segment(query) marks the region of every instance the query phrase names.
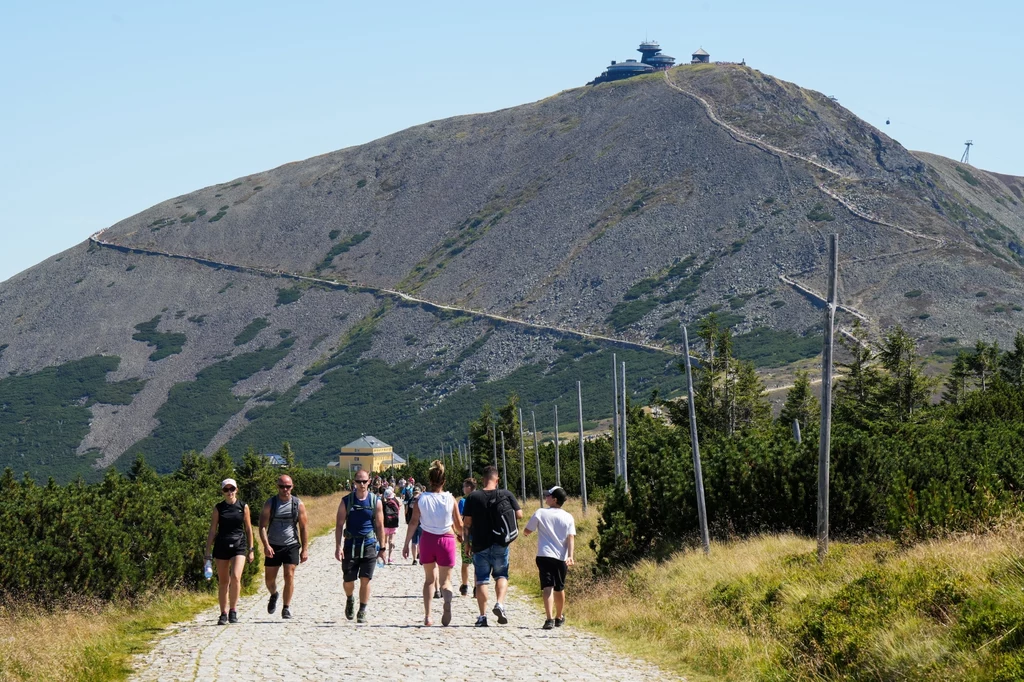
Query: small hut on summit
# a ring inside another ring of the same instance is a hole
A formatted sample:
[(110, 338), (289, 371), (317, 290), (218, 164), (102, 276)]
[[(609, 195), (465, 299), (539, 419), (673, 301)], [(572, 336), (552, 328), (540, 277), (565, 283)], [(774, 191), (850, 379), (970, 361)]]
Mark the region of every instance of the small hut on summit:
[(692, 54), (692, 64), (710, 63), (710, 54), (702, 49), (704, 48), (700, 48)]

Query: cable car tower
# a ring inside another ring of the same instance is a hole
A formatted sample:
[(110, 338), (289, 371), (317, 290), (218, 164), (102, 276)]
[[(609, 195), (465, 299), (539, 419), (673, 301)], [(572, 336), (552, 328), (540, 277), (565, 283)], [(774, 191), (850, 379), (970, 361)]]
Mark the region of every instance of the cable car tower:
[(973, 140), (967, 140), (965, 143), (966, 147), (961, 159), (961, 163), (970, 164), (969, 159), (969, 152), (970, 148), (973, 144)]

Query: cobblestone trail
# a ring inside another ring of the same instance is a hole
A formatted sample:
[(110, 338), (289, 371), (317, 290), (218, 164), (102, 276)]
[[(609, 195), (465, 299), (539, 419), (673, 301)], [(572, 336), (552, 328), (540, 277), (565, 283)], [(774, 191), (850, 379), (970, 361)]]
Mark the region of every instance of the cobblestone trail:
[[(456, 575), (452, 625), (440, 627), (441, 600), (434, 601), (434, 626), (424, 627), (421, 593), (423, 570), (408, 561), (378, 568), (372, 582), (373, 594), (368, 609), (369, 622), (361, 626), (345, 618), (340, 563), (333, 558), (333, 534), (318, 538), (312, 543), (309, 561), (297, 568), (292, 621), (281, 620), (280, 613), (266, 614), (267, 589), (239, 601), (239, 624), (216, 626), (217, 608), (207, 610), (190, 622), (175, 624), (152, 651), (134, 659), (135, 680), (229, 680), (233, 682), (372, 679), (445, 681), (464, 680), (642, 680), (651, 681), (677, 679), (651, 666), (613, 652), (602, 640), (569, 625), (550, 631), (542, 631), (543, 615), (538, 604), (517, 596), (511, 588), (507, 608), (510, 624), (501, 627), (489, 612), (490, 628), (474, 628), (478, 608), (471, 597), (459, 597)], [(570, 593), (567, 614), (569, 624), (572, 616)], [(404, 524), (396, 537), (404, 541)]]

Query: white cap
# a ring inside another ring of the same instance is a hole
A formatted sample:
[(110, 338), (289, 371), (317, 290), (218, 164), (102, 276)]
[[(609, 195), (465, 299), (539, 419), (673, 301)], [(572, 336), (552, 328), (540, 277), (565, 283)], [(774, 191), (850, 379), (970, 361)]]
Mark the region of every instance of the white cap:
[(227, 478), (222, 481), (221, 486), (222, 490), (229, 485), (234, 486), (237, 491), (238, 485), (234, 478)]

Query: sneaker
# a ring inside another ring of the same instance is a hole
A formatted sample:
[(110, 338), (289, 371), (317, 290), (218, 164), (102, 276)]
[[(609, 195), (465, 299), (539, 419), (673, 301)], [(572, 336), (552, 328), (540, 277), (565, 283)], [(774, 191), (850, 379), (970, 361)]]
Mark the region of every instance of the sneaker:
[(564, 616), (560, 617), (557, 617), (554, 621), (555, 628), (556, 627), (560, 627), (564, 624), (565, 620)]
[(365, 609), (361, 608), (357, 614), (357, 623), (367, 623), (367, 618)]
[(279, 593), (275, 593), (270, 595), (267, 607), (268, 614), (272, 614), (275, 613), (279, 596)]
[(282, 614), (281, 614), (283, 619), (291, 619), (292, 617), (289, 606), (284, 606), (282, 609)]
[(452, 618), (451, 601), (452, 603), (453, 594), (451, 590), (447, 589), (443, 593), (444, 602), (443, 607), (443, 613), (441, 622), (443, 626), (448, 626), (450, 623)]
[(503, 605), (500, 603), (495, 603), (492, 611), (497, 617), (498, 623), (503, 625), (508, 623), (508, 619)]
[(221, 613), (217, 623), (219, 625), (227, 625), (229, 621), (228, 620), (228, 614), (226, 613)]
[(541, 629), (550, 630), (555, 627), (555, 620), (551, 619), (546, 619)]
[(467, 596), (468, 594), (468, 585), (464, 584), (460, 586), (460, 595), (463, 596)]
[(475, 627), (488, 627), (488, 623), (486, 615), (480, 615), (475, 623)]
[(233, 624), (238, 622), (237, 614), (235, 610), (230, 610), (228, 614), (228, 622)]
[(440, 599), (442, 596), (441, 592), (439, 589), (435, 589), (433, 597), (435, 599)]
[(355, 606), (354, 597), (348, 597), (346, 603), (345, 611), (345, 615), (348, 620), (353, 620), (355, 613)]

